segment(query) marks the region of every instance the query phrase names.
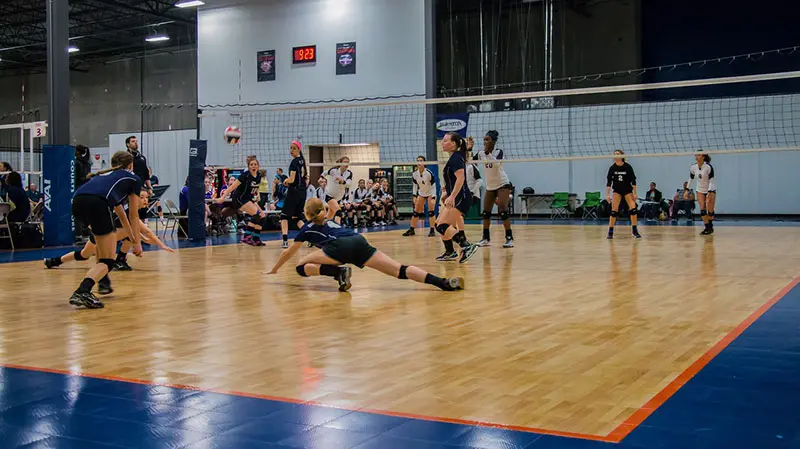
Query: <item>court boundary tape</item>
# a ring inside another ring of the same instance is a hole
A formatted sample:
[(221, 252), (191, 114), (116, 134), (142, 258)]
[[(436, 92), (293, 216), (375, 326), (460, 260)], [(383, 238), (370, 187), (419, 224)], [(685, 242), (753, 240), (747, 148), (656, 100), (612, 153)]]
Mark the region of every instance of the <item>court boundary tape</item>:
[(374, 409), (336, 406), (317, 402), (269, 395), (207, 388), (180, 384), (162, 383), (139, 379), (79, 372), (65, 370), (1, 363), (0, 367), (16, 369), (129, 383), (219, 394), (334, 409), (434, 422), (457, 424), (478, 427), (502, 429), (522, 432), (612, 443), (620, 443), (653, 413), (662, 406), (678, 391), (755, 322), (796, 287), (800, 284), (799, 275), (773, 295), (770, 299), (748, 315), (742, 322), (724, 336), (661, 390), (614, 429), (606, 435), (595, 435), (539, 428), (518, 426), (464, 419), (430, 416), (417, 414)]

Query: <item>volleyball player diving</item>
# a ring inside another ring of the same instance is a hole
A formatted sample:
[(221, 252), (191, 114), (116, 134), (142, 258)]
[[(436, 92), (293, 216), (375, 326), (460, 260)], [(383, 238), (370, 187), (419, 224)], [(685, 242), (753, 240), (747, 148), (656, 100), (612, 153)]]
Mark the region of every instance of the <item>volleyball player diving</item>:
[[(73, 197), (72, 210), (74, 218), (88, 225), (96, 243), (96, 263), (89, 270), (77, 289), (70, 297), (69, 303), (75, 306), (94, 309), (103, 308), (104, 304), (91, 293), (96, 283), (101, 294), (112, 293), (111, 282), (108, 275), (115, 263), (114, 254), (116, 241), (115, 228), (112, 213), (116, 214), (120, 222), (132, 241), (134, 255), (142, 256), (140, 237), (138, 210), (138, 196), (142, 188), (142, 180), (132, 172), (133, 166), (133, 157), (128, 151), (121, 151), (114, 154), (111, 160), (112, 167), (90, 176), (89, 180), (77, 189)], [(123, 205), (128, 202), (128, 212), (126, 216)]]
[[(484, 150), (478, 153), (478, 158), (484, 165), (484, 186), (485, 192), (482, 218), (483, 230), (482, 240), (477, 245), (483, 247), (490, 246), (490, 229), (492, 210), (496, 204), (505, 230), (505, 239), (504, 248), (514, 248), (514, 242), (508, 205), (511, 198), (512, 187), (509, 178), (504, 169), (502, 161), (504, 157), (503, 149), (495, 148), (499, 137), (499, 132), (490, 129), (484, 137)], [(472, 139), (470, 138), (467, 145), (468, 151), (472, 152)]]
[(293, 158), (289, 168), (289, 176), (282, 182), (287, 188), (287, 193), (280, 216), (280, 220), (282, 235), (282, 248), (289, 248), (288, 235), (289, 219), (297, 220), (297, 225), (300, 229), (303, 225), (303, 210), (306, 199), (307, 169), (305, 160), (302, 151), (302, 145), (298, 140), (293, 140), (290, 145), (290, 154)]
[(246, 160), (248, 169), (241, 174), (215, 201), (221, 205), (230, 195), (232, 202), (231, 206), (223, 208), (222, 215), (226, 217), (234, 216), (240, 211), (247, 215), (247, 224), (241, 242), (253, 246), (264, 246), (260, 236), (267, 215), (256, 202), (260, 197), (259, 191), (262, 175), (259, 162), (255, 156), (248, 156)]
[(342, 225), (342, 218), (344, 214), (341, 207), (340, 202), (344, 199), (345, 195), (352, 183), (353, 177), (353, 173), (347, 168), (350, 161), (348, 157), (344, 156), (336, 161), (339, 165), (328, 170), (325, 177), (328, 179), (324, 200), (328, 207), (328, 219), (333, 220), (338, 224)]
[[(449, 261), (458, 259), (460, 263), (466, 263), (476, 252), (478, 247), (469, 242), (464, 231), (463, 220), (471, 206), (472, 195), (467, 188), (466, 179), (466, 165), (467, 141), (455, 132), (447, 132), (442, 141), (442, 149), (451, 155), (443, 170), (444, 185), (442, 190), (443, 206), (436, 221), (436, 229), (440, 233), (445, 249), (444, 253), (435, 259), (439, 261)], [(453, 245), (454, 240), (462, 249), (460, 258)]]
[(609, 228), (607, 238), (613, 240), (614, 229), (616, 222), (620, 203), (624, 199), (628, 205), (632, 229), (632, 236), (638, 240), (642, 237), (638, 231), (638, 211), (636, 201), (637, 196), (636, 176), (631, 165), (625, 161), (623, 150), (616, 150), (614, 153), (615, 162), (610, 167), (607, 174), (607, 185), (606, 194), (607, 200), (611, 205), (611, 210), (609, 220)]
[(428, 211), (427, 216), (428, 216), (430, 228), (429, 237), (436, 237), (435, 223), (436, 189), (435, 181), (433, 173), (425, 166), (426, 159), (422, 156), (417, 156), (417, 165), (412, 175), (413, 187), (413, 205), (414, 209), (409, 229), (402, 236), (411, 236), (415, 235), (415, 229), (419, 220), (423, 221), (423, 227), (425, 218), (425, 206), (427, 203)]
[(690, 167), (690, 178), (688, 188), (691, 189), (692, 181), (697, 180), (696, 196), (700, 212), (701, 218), (706, 228), (699, 234), (704, 235), (714, 234), (713, 223), (715, 215), (716, 186), (714, 181), (715, 175), (714, 168), (710, 163), (711, 159), (710, 155), (700, 152), (696, 156), (696, 163)]
[(351, 264), (361, 268), (368, 267), (399, 279), (410, 279), (417, 282), (432, 285), (446, 291), (462, 290), (464, 286), (464, 279), (459, 277), (449, 278), (442, 278), (426, 272), (418, 267), (402, 265), (374, 247), (362, 236), (349, 229), (327, 220), (326, 206), (320, 199), (311, 199), (305, 205), (304, 214), (308, 222), (301, 228), (292, 245), (282, 252), (272, 269), (264, 274), (275, 274), (302, 246), (305, 241), (320, 249), (304, 256), (297, 264), (296, 269), (299, 275), (304, 277), (315, 276), (332, 276), (339, 284), (339, 291), (346, 292), (352, 287), (351, 280), (352, 269), (345, 264)]

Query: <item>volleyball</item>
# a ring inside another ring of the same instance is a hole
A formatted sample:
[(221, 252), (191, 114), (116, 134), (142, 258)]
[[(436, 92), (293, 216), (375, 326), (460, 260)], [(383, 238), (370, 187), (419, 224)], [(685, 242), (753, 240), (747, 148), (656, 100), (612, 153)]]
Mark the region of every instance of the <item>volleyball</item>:
[(224, 134), (225, 141), (229, 144), (233, 145), (238, 144), (241, 137), (241, 132), (239, 128), (234, 126), (230, 126), (225, 129)]

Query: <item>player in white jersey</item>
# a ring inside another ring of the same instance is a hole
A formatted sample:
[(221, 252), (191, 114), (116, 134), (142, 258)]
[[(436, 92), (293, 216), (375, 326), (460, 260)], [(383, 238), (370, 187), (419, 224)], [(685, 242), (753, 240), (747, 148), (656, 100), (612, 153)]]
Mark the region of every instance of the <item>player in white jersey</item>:
[(410, 227), (402, 236), (411, 236), (415, 235), (415, 228), (421, 219), (424, 227), (425, 211), (425, 206), (427, 203), (430, 231), (428, 237), (436, 237), (435, 222), (436, 188), (435, 179), (433, 173), (425, 166), (426, 158), (423, 156), (417, 156), (417, 165), (412, 175), (413, 187), (413, 212)]
[(343, 214), (339, 203), (344, 197), (346, 192), (352, 183), (353, 176), (352, 172), (348, 169), (349, 158), (345, 156), (336, 161), (339, 165), (328, 170), (325, 175), (328, 180), (324, 200), (328, 205), (328, 220), (332, 220), (339, 224), (341, 224)]
[(691, 189), (692, 181), (697, 180), (696, 196), (701, 215), (705, 228), (700, 235), (709, 235), (714, 233), (713, 225), (716, 195), (715, 174), (713, 166), (710, 163), (711, 159), (710, 155), (701, 152), (696, 155), (696, 163), (690, 167), (690, 178), (688, 186)]
[[(505, 231), (505, 239), (504, 248), (510, 248), (514, 247), (513, 235), (511, 227), (510, 215), (508, 211), (508, 204), (511, 199), (511, 184), (501, 162), (505, 157), (502, 149), (496, 148), (496, 144), (500, 134), (494, 130), (489, 130), (484, 138), (484, 150), (478, 153), (478, 159), (483, 162), (484, 172), (484, 182), (485, 192), (483, 212), (483, 233), (482, 240), (477, 244), (482, 247), (490, 246), (490, 227), (492, 210), (496, 203)], [(471, 137), (468, 141), (468, 150), (472, 151), (473, 142)]]

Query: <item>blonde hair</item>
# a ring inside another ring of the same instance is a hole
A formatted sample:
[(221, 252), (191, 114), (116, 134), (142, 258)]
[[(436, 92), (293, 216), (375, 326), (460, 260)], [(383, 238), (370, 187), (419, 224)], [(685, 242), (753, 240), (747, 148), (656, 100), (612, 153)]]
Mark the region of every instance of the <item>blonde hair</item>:
[(315, 224), (320, 225), (325, 222), (327, 213), (325, 209), (325, 205), (323, 201), (317, 198), (313, 198), (308, 200), (305, 204), (304, 210), (304, 214), (308, 221), (312, 222)]
[(116, 170), (125, 169), (133, 163), (133, 156), (127, 151), (118, 151), (112, 156), (111, 161), (111, 168), (98, 171), (98, 172), (89, 174), (86, 179), (89, 179), (95, 176), (111, 172)]

